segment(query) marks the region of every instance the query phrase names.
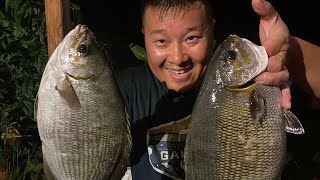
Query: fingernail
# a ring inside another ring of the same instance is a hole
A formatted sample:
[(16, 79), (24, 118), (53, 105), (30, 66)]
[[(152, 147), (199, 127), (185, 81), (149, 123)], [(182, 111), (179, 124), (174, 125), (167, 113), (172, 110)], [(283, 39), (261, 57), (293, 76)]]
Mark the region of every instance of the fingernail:
[(282, 107), (284, 107), (286, 109), (291, 109), (291, 102), (282, 102)]

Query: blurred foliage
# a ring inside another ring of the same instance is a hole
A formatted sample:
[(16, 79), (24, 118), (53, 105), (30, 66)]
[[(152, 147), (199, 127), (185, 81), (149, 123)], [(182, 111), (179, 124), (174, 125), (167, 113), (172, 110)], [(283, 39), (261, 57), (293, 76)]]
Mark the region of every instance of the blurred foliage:
[[(38, 134), (36, 122), (34, 120), (34, 105), (36, 94), (38, 90), (41, 76), (48, 59), (44, 0), (0, 0), (0, 121), (0, 133), (1, 137), (0, 144), (0, 172), (9, 171), (9, 179), (35, 179), (42, 170), (42, 163), (41, 144)], [(79, 2), (75, 0), (71, 2), (72, 25), (76, 24), (81, 21)]]

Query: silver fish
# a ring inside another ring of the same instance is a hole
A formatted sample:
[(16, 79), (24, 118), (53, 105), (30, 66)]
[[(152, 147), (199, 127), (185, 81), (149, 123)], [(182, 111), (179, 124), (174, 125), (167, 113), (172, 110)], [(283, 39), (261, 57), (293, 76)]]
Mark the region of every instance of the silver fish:
[(42, 149), (45, 175), (47, 179), (70, 180), (81, 180), (120, 179), (125, 174), (129, 161), (129, 155), (131, 148), (131, 136), (126, 112), (110, 63), (110, 58), (99, 45), (94, 35), (87, 26), (79, 24), (65, 36), (63, 40), (54, 51), (47, 64), (43, 73), (39, 88), (35, 107), (35, 111), (38, 129), (42, 144)]
[(266, 69), (268, 61), (268, 57), (264, 48), (236, 35), (230, 35), (219, 46), (209, 64), (204, 80), (193, 109), (189, 126), (185, 150), (185, 168), (187, 180), (230, 179), (280, 179), (284, 165), (286, 154), (286, 131), (292, 133), (299, 134), (303, 134), (304, 130), (298, 119), (289, 111), (283, 109), (280, 105), (281, 92), (278, 86), (268, 86), (254, 83), (252, 79)]

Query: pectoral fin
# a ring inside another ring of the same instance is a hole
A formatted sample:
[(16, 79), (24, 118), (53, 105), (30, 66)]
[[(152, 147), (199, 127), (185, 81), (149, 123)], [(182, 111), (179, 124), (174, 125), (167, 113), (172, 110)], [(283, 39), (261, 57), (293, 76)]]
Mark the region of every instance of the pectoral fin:
[(305, 132), (303, 127), (299, 120), (290, 110), (284, 109), (284, 117), (286, 128), (286, 132), (294, 134), (304, 134), (304, 132)]
[(62, 82), (57, 84), (56, 86), (56, 90), (58, 91), (62, 98), (63, 100), (64, 98), (65, 102), (70, 108), (73, 107), (79, 108), (80, 106), (80, 102), (72, 85), (69, 81), (68, 78), (65, 78)]
[(253, 121), (254, 124), (261, 122), (261, 120), (263, 117), (265, 113), (265, 101), (262, 95), (258, 93), (256, 92), (258, 91), (253, 90), (250, 97), (250, 109), (251, 117)]

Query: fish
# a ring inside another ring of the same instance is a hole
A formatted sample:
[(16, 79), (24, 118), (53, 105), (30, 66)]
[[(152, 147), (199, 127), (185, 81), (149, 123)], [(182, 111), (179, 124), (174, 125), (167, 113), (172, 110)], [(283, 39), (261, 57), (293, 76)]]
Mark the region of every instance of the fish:
[(247, 39), (234, 34), (229, 34), (224, 41), (220, 43), (208, 65), (206, 72), (191, 114), (191, 121), (188, 127), (184, 158), (186, 178), (188, 180), (192, 180), (239, 179), (280, 179), (285, 165), (286, 151), (286, 133), (300, 134), (304, 134), (304, 129), (298, 118), (289, 110), (284, 109), (280, 104), (281, 96), (281, 92), (279, 86), (272, 86), (255, 83), (252, 79), (264, 71), (265, 71), (268, 63), (268, 56), (263, 46), (260, 46)]
[(42, 151), (45, 179), (70, 180), (80, 180), (121, 179), (125, 172), (129, 166), (129, 156), (132, 145), (129, 122), (128, 117), (111, 62), (110, 56), (97, 40), (95, 34), (84, 24), (78, 24), (66, 35), (54, 51), (47, 63), (44, 69), (36, 97), (35, 108), (35, 117), (39, 134), (42, 144)]

